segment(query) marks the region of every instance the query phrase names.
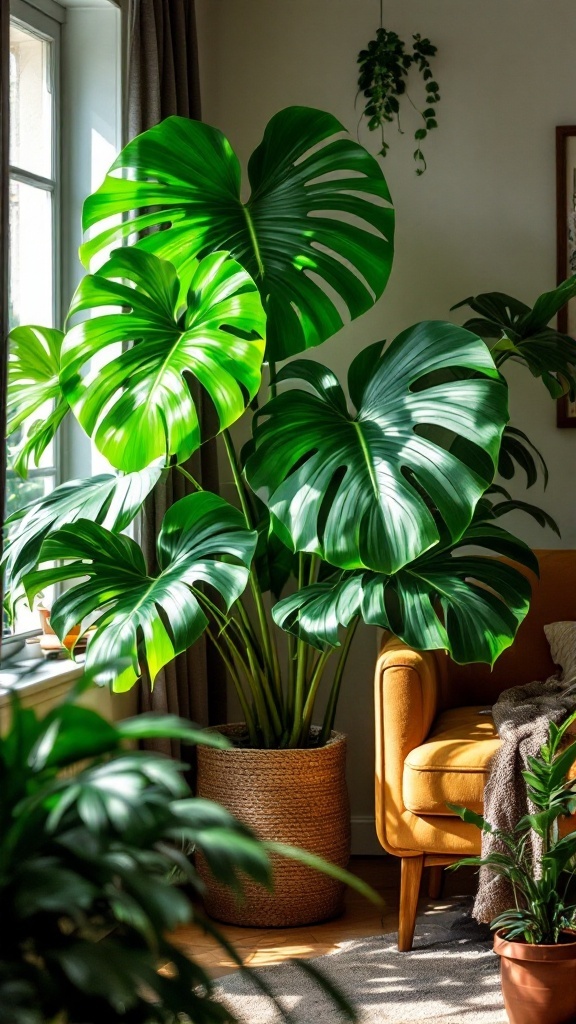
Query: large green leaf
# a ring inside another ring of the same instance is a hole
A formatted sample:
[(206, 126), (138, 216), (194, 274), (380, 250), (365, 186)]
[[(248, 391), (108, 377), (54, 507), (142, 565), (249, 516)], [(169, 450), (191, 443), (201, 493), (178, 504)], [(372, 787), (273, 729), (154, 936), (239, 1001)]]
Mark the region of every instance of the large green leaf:
[(569, 391), (574, 395), (576, 387), (576, 340), (548, 326), (549, 322), (568, 301), (576, 296), (576, 274), (548, 293), (541, 294), (532, 308), (508, 295), (499, 292), (487, 293), (468, 298), (457, 304), (453, 309), (468, 305), (478, 316), (468, 320), (464, 326), (487, 339), (498, 339), (492, 350), (499, 366), (509, 359), (524, 363), (533, 375), (541, 378), (553, 398), (557, 398)]
[[(203, 441), (190, 381), (195, 378), (213, 402), (222, 429), (231, 425), (244, 411), (247, 401), (255, 396), (260, 383), (264, 344), (265, 318), (258, 291), (248, 274), (224, 252), (207, 256), (186, 279), (186, 308), (180, 307), (181, 282), (173, 266), (150, 253), (128, 248), (117, 250), (97, 274), (84, 277), (71, 303), (70, 316), (102, 307), (116, 307), (116, 311), (89, 317), (68, 331), (62, 349), (61, 385), (80, 423), (112, 465), (127, 472), (141, 470), (159, 458), (185, 461)], [(120, 342), (134, 342), (102, 367), (87, 368), (95, 356)]]
[(194, 593), (197, 583), (215, 588), (229, 608), (244, 590), (257, 536), (247, 529), (242, 514), (220, 498), (206, 491), (185, 497), (171, 506), (164, 518), (157, 544), (159, 574), (155, 577), (148, 575), (140, 547), (127, 536), (114, 534), (97, 524), (83, 519), (57, 532), (43, 544), (42, 560), (66, 559), (66, 564), (30, 573), (24, 581), (30, 601), (43, 587), (65, 580), (88, 578), (63, 593), (52, 606), (51, 625), (61, 638), (79, 623), (82, 635), (93, 620), (97, 631), (88, 644), (85, 671), (87, 678), (102, 685), (110, 683), (117, 692), (129, 689), (142, 674), (144, 657), (152, 683), (159, 670), (179, 653), (191, 646), (204, 630), (208, 622)]
[(300, 636), (319, 649), (338, 644), (339, 626), (346, 626), (359, 614), (366, 623), (386, 628), (412, 647), (423, 650), (447, 649), (457, 663), (484, 662), (491, 664), (510, 645), (529, 608), (531, 588), (527, 577), (508, 562), (468, 553), (470, 544), (486, 547), (536, 572), (538, 567), (535, 557), (526, 545), (498, 527), (490, 524), (480, 524), (470, 527), (458, 545), (440, 547), (427, 553), (394, 575), (360, 571), (334, 575), (327, 581), (310, 586), (279, 602), (273, 609), (274, 619), (283, 629)]
[[(316, 552), (329, 562), (343, 568), (367, 567), (391, 574), (439, 541), (439, 527), (429, 507), (434, 504), (454, 541), (460, 537), (471, 520), (476, 503), (494, 475), (500, 438), (507, 418), (507, 391), (483, 342), (465, 330), (444, 322), (424, 322), (402, 333), (375, 362), (373, 345), (367, 362), (353, 362), (349, 387), (360, 401), (357, 413), (350, 412), (340, 383), (328, 368), (310, 360), (295, 361), (280, 372), (278, 382), (295, 377), (313, 387), (314, 395), (299, 388), (280, 394), (262, 409), (254, 432), (255, 451), (246, 462), (247, 479), (285, 530), (297, 550)], [(456, 367), (472, 371), (468, 379), (445, 380), (446, 372)], [(465, 439), (458, 457), (449, 450), (454, 438)]]
[(88, 519), (114, 532), (121, 532), (133, 521), (143, 502), (159, 478), (162, 471), (160, 466), (152, 466), (140, 472), (126, 475), (101, 474), (87, 479), (71, 480), (23, 507), (6, 520), (8, 538), (1, 563), (4, 567), (9, 588), (13, 590), (19, 583), (24, 575), (32, 570), (39, 560), (42, 544), (47, 537), (63, 527), (80, 519)]
[[(63, 396), (59, 380), (61, 350), (64, 334), (56, 329), (33, 326), (23, 326), (12, 329), (9, 336), (8, 385), (7, 402), (7, 437), (11, 436), (26, 426), (24, 437), (19, 441), (13, 459), (14, 470), (26, 478), (31, 459), (37, 467), (42, 454), (53, 439), (63, 419), (69, 411), (68, 403)], [(30, 423), (26, 423), (35, 413), (39, 413), (39, 419)], [(50, 402), (51, 410), (47, 416), (43, 408)]]
[(82, 246), (82, 259), (86, 266), (107, 245), (138, 230), (162, 225), (162, 230), (147, 233), (137, 245), (172, 262), (184, 271), (196, 257), (217, 250), (228, 250), (259, 284), (268, 315), (268, 359), (280, 360), (323, 342), (343, 325), (345, 312), (334, 300), (335, 291), (351, 319), (360, 316), (382, 294), (391, 269), (394, 222), (388, 189), (377, 161), (345, 133), (343, 125), (330, 114), (310, 108), (290, 106), (273, 117), (247, 167), (252, 193), (246, 204), (241, 201), (241, 174), (238, 160), (224, 135), (210, 126), (180, 117), (171, 117), (130, 142), (120, 154), (101, 187), (84, 203), (84, 229), (92, 229), (113, 215), (138, 212), (133, 218), (103, 229)]

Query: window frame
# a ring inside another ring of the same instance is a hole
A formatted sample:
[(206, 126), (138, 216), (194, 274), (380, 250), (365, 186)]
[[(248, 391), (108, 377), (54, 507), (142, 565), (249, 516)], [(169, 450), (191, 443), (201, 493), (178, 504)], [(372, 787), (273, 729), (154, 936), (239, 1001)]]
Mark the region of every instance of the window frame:
[[(95, 68), (99, 74), (103, 51), (106, 55), (108, 80), (115, 85), (114, 112), (106, 122), (116, 153), (123, 142), (123, 106), (126, 23), (126, 8), (116, 0), (98, 0), (88, 7), (73, 0), (9, 0), (9, 18), (27, 30), (52, 41), (52, 76), (55, 92), (52, 116), (53, 179), (48, 180), (10, 164), (10, 177), (38, 187), (54, 181), (53, 224), (53, 322), (56, 327), (62, 327), (62, 318), (81, 273), (81, 268), (76, 263), (77, 246), (81, 240), (81, 232), (75, 228), (78, 218), (77, 202), (70, 187), (73, 180), (80, 184), (83, 195), (89, 193), (91, 182), (84, 173), (78, 175), (79, 154), (85, 152), (75, 144), (74, 129), (68, 121), (71, 101), (77, 116), (89, 117), (93, 109), (101, 117), (98, 100), (94, 108), (89, 105), (94, 91)], [(72, 417), (66, 417), (53, 442), (53, 464), (48, 467), (31, 467), (27, 476), (52, 480), (54, 487), (70, 479), (86, 474), (85, 465), (91, 461), (91, 446)], [(116, 26), (111, 32), (115, 49), (98, 50), (95, 60), (88, 62), (88, 76), (84, 77), (84, 64), (79, 68), (72, 55), (76, 54), (78, 31), (88, 33), (88, 20), (85, 29), (80, 28), (81, 24), (100, 9), (114, 14)], [(90, 83), (78, 102), (76, 89), (81, 79)], [(22, 631), (12, 632), (11, 637), (23, 636), (24, 627), (22, 622)], [(8, 476), (14, 478), (18, 475), (7, 467)]]
[[(52, 324), (47, 326), (57, 326), (61, 321), (63, 305), (61, 262), (63, 213), (62, 208), (62, 49), (61, 27), (65, 16), (63, 9), (51, 4), (51, 14), (24, 0), (10, 0), (9, 23), (50, 44), (48, 69), (51, 97), (51, 159), (50, 178), (13, 164), (9, 153), (8, 175), (10, 184), (14, 181), (50, 194), (52, 198), (51, 208), (52, 252)], [(38, 479), (51, 481), (52, 490), (61, 483), (63, 478), (62, 455), (62, 439), (58, 433), (52, 442), (52, 460), (49, 466), (29, 467), (28, 480)], [(16, 638), (33, 635), (37, 630), (29, 627), (13, 629), (10, 635)], [(14, 469), (6, 465), (6, 481), (20, 479)], [(54, 16), (59, 9), (62, 13), (58, 16)]]

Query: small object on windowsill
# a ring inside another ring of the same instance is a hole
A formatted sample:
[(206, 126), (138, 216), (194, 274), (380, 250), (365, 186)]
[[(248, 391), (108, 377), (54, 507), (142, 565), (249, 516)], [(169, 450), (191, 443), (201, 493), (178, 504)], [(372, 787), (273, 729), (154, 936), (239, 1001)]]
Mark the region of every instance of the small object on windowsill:
[(80, 626), (74, 627), (64, 638), (62, 643), (50, 625), (50, 609), (40, 605), (38, 611), (43, 634), (29, 642), (39, 642), (42, 653), (46, 659), (53, 660), (66, 658), (74, 646), (74, 656), (85, 653), (90, 633), (95, 630), (89, 630), (88, 634), (84, 636), (74, 644), (80, 632)]
[[(74, 640), (78, 635), (79, 629), (71, 631), (64, 639), (63, 644), (55, 634), (44, 634), (39, 639), (40, 647), (43, 653), (46, 658), (68, 657), (72, 648)], [(74, 649), (75, 654), (85, 653), (87, 641), (86, 638), (82, 638), (76, 645)]]

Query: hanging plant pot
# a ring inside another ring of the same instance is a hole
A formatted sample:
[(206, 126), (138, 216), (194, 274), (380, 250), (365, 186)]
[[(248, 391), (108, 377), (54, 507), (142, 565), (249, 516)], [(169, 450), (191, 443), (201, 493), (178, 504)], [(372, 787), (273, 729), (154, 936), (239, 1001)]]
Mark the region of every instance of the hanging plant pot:
[(531, 944), (525, 942), (505, 940), (501, 929), (494, 936), (494, 949), (501, 959), (501, 980), (504, 1003), (510, 1024), (571, 1024), (576, 1018), (576, 988), (574, 981), (576, 974), (576, 933), (564, 932), (564, 940), (553, 945)]
[[(343, 868), (347, 866), (350, 854), (350, 829), (349, 806), (345, 775), (346, 737), (334, 731), (327, 745), (315, 748), (274, 750), (234, 747), (224, 750), (198, 747), (197, 794), (203, 798), (216, 800), (251, 828), (262, 840), (272, 840), (301, 847)], [(343, 912), (344, 885), (299, 863), (273, 855), (274, 892), (246, 880), (243, 899), (215, 882), (202, 858), (198, 858), (197, 867), (207, 889), (205, 904), (208, 914), (217, 920), (237, 925), (264, 927), (289, 927), (327, 920)], [(245, 731), (244, 725), (227, 725), (214, 729), (234, 741)]]

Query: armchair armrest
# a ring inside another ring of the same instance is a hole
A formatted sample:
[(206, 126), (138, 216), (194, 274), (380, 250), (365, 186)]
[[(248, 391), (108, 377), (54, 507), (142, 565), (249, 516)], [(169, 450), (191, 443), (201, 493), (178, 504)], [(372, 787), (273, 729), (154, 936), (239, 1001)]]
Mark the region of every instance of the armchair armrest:
[(401, 817), (405, 811), (402, 796), (402, 785), (404, 762), (407, 755), (424, 741), (443, 702), (443, 679), (438, 661), (433, 653), (415, 651), (394, 637), (386, 642), (377, 661), (375, 679), (376, 757), (376, 822), (379, 838), (384, 848), (396, 853), (386, 838), (387, 829), (386, 824)]

